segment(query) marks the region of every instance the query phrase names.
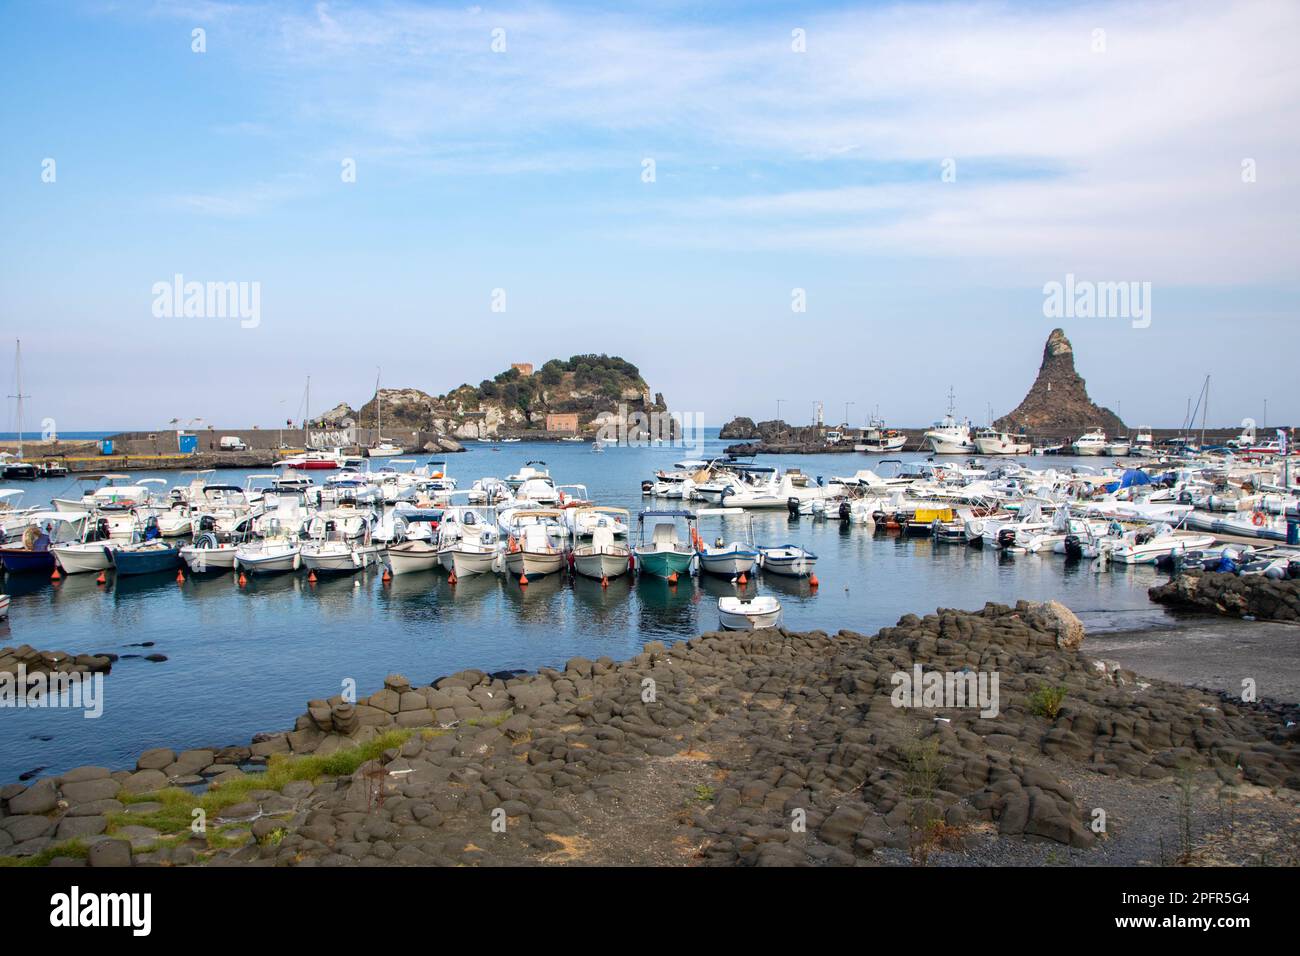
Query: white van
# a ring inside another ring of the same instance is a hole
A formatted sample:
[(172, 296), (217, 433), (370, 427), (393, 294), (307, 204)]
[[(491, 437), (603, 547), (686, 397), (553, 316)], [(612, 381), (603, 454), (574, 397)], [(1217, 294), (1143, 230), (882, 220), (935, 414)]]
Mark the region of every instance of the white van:
[(249, 448), (243, 440), (235, 436), (223, 436), (220, 440), (220, 449), (224, 451), (244, 451)]

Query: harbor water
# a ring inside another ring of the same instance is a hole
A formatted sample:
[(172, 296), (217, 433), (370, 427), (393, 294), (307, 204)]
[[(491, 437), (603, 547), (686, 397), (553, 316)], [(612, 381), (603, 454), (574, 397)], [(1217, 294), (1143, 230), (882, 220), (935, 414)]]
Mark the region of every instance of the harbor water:
[[(452, 586), (441, 572), (400, 575), (385, 583), (376, 570), (310, 584), (303, 573), (251, 579), (241, 588), (232, 574), (178, 581), (166, 573), (98, 585), (92, 573), (52, 582), (43, 576), (9, 575), (2, 587), (13, 598), (7, 627), (0, 621), (0, 642), (75, 653), (110, 652), (122, 656), (104, 680), (104, 714), (92, 720), (75, 710), (0, 709), (0, 783), (34, 771), (51, 775), (84, 763), (126, 768), (144, 748), (245, 744), (256, 732), (289, 729), (309, 699), (337, 694), (349, 678), (363, 695), (379, 688), (386, 673), (400, 672), (418, 684), (470, 666), (490, 671), (560, 666), (572, 656), (627, 658), (649, 640), (675, 641), (718, 627), (717, 597), (740, 593), (730, 581), (705, 577), (670, 585), (662, 579), (573, 580), (553, 574), (525, 587), (494, 574), (467, 578)], [(1059, 599), (1076, 611), (1092, 633), (1171, 625), (1167, 612), (1147, 601), (1146, 589), (1166, 577), (1151, 566), (1094, 571), (1088, 561), (1068, 563), (1058, 555), (1012, 555), (805, 518), (794, 520), (783, 511), (752, 512), (754, 537), (761, 544), (799, 543), (817, 553), (819, 587), (761, 574), (743, 592), (778, 596), (789, 629), (872, 632), (908, 613), (925, 613), (937, 607), (977, 609), (987, 601)], [(701, 448), (609, 448), (597, 455), (583, 443), (470, 445), (467, 453), (449, 456), (449, 470), (465, 489), (478, 477), (515, 473), (527, 459), (545, 459), (556, 484), (583, 483), (596, 503), (626, 507), (634, 513), (652, 503), (640, 493), (641, 482), (680, 459), (720, 455), (725, 444), (714, 437)], [(827, 478), (878, 465), (880, 456), (833, 454), (770, 458), (764, 462)], [(68, 478), (25, 483), (24, 506), (79, 495), (79, 484)], [(1098, 467), (1099, 459), (1022, 458), (1034, 468)], [(714, 523), (700, 527), (705, 538), (737, 534)], [(209, 480), (242, 484), (248, 472), (229, 471)], [(186, 482), (177, 471), (133, 474)], [(148, 654), (166, 655), (166, 662), (147, 662)]]

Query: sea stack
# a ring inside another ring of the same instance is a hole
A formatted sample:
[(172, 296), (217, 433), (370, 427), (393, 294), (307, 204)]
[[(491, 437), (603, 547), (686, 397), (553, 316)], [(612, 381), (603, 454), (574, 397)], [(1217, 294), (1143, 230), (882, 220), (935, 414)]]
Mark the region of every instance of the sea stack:
[(1115, 413), (1094, 403), (1087, 394), (1085, 381), (1075, 370), (1073, 349), (1063, 330), (1058, 327), (1050, 333), (1044, 349), (1042, 362), (1036, 379), (1025, 398), (1015, 410), (997, 420), (995, 426), (1000, 429), (1013, 432), (1023, 430), (1032, 434), (1057, 434), (1073, 435), (1098, 427), (1112, 436), (1126, 432), (1127, 428)]

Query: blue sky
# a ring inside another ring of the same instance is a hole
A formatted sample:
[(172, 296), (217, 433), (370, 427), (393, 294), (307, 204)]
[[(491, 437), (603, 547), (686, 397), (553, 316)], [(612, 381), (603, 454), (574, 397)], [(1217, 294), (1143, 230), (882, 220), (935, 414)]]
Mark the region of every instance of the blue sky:
[[(1206, 373), (1215, 376), (1210, 419), (1229, 425), (1267, 410), (1270, 424), (1300, 418), (1293, 376), (1297, 346), (1300, 70), (1289, 46), (1300, 25), (1300, 6), (1282, 3), (622, 5), (616, 14), (582, 4), (0, 2), (0, 333), (0, 378), (12, 394), (11, 339), (22, 336), (28, 423), (52, 416), (63, 430), (158, 426), (175, 417), (238, 427), (296, 415), (310, 373), (314, 408), (368, 399), (379, 366), (385, 384), (439, 391), (488, 377), (511, 363), (600, 350), (633, 360), (672, 406), (720, 422), (736, 414), (806, 420), (819, 399), (830, 417), (861, 419), (877, 406), (891, 423), (920, 424), (942, 415), (951, 384), (961, 413), (980, 421), (1014, 407), (1032, 380), (1048, 331), (1064, 325), (1093, 396), (1134, 424), (1177, 425)], [(1043, 286), (1070, 273), (1084, 280), (1152, 283), (1151, 327), (1120, 318), (1055, 320), (1043, 316)], [(260, 283), (260, 322), (154, 316), (152, 286), (179, 273), (188, 280)], [(794, 288), (806, 289), (807, 312), (791, 312)], [(491, 312), (493, 289), (506, 290), (506, 312)], [(206, 30), (206, 52), (191, 51), (193, 29)], [(55, 182), (42, 182), (43, 160), (55, 160)], [(340, 177), (346, 159), (356, 161), (356, 182)], [(1242, 160), (1254, 161), (1255, 181), (1242, 182)], [(493, 30), (504, 30), (505, 51), (492, 51)]]

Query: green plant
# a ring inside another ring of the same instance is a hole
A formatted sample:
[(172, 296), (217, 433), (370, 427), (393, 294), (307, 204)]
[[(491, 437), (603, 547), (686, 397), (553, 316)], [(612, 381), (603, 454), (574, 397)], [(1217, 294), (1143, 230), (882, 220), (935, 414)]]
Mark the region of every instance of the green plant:
[(1031, 712), (1036, 715), (1054, 720), (1058, 716), (1063, 702), (1067, 694), (1067, 688), (1063, 685), (1054, 686), (1040, 685), (1034, 690), (1029, 699)]

